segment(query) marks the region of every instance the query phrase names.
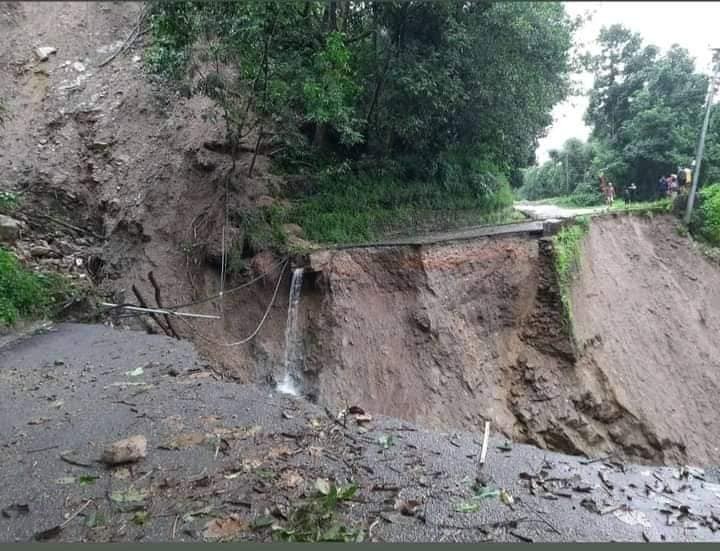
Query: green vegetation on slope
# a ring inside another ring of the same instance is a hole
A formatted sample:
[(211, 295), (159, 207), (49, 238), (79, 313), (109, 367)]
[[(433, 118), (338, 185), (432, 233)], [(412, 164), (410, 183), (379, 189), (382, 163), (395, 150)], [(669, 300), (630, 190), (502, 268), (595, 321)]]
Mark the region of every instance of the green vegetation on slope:
[(553, 238), (554, 248), (554, 258), (556, 275), (561, 297), (562, 305), (565, 317), (566, 329), (571, 336), (573, 335), (573, 324), (571, 295), (573, 278), (579, 269), (582, 253), (582, 243), (589, 228), (589, 222), (584, 216), (576, 219), (575, 223), (561, 229)]
[[(476, 223), (510, 205), (509, 181), (519, 185), (519, 169), (531, 162), (538, 138), (552, 121), (551, 109), (569, 93), (571, 33), (577, 24), (568, 18), (561, 3), (469, 2), (460, 1), (250, 0), (243, 2), (149, 2), (153, 43), (147, 51), (146, 62), (154, 72), (175, 82), (185, 95), (202, 94), (212, 99), (218, 108), (229, 148), (274, 151), (275, 170), (283, 172), (289, 182), (303, 182), (285, 194), (294, 204), (286, 219), (301, 224), (311, 238), (327, 241), (362, 241), (417, 221), (452, 218), (447, 213), (456, 210)], [(246, 175), (252, 176), (254, 164), (251, 160)]]
[(715, 246), (720, 246), (720, 183), (716, 183), (700, 190), (698, 204), (693, 217), (690, 228), (694, 235), (704, 240), (709, 244)]
[(57, 306), (66, 298), (69, 290), (68, 285), (62, 277), (55, 274), (45, 274), (37, 273), (26, 270), (12, 253), (0, 247), (0, 326), (9, 326), (21, 319), (32, 319), (50, 315), (55, 311)]

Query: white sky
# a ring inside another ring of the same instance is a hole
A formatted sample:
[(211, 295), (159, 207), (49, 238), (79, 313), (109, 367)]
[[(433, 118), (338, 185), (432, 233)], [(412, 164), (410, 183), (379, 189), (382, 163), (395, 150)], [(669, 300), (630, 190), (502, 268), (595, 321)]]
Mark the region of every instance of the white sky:
[[(584, 25), (575, 35), (575, 46), (583, 46), (597, 52), (595, 41), (601, 27), (619, 23), (640, 34), (645, 44), (654, 44), (664, 50), (675, 43), (687, 49), (696, 61), (696, 69), (710, 75), (711, 63), (710, 46), (720, 47), (720, 37), (717, 30), (720, 25), (720, 2), (703, 2), (682, 1), (678, 2), (565, 2), (566, 9), (571, 16), (593, 12), (592, 20)], [(553, 112), (554, 121), (546, 137), (540, 141), (536, 154), (539, 164), (548, 159), (547, 151), (560, 148), (567, 138), (576, 137), (584, 140), (588, 137), (590, 129), (585, 126), (582, 119), (588, 102), (587, 95), (568, 98), (564, 103), (556, 106)], [(592, 85), (592, 76), (588, 74), (577, 75), (586, 92)]]

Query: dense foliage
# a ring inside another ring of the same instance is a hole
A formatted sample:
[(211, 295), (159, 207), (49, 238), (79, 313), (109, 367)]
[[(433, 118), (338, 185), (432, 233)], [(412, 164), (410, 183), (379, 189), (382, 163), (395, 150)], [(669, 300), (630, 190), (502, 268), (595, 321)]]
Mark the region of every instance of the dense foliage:
[[(435, 1), (249, 0), (244, 2), (151, 2), (153, 46), (149, 49), (147, 61), (157, 72), (182, 81), (188, 93), (203, 93), (214, 99), (222, 112), (229, 143), (239, 145), (249, 139), (252, 149), (272, 144), (278, 166), (292, 175), (304, 175), (303, 200), (325, 204), (324, 212), (347, 218), (343, 223), (360, 223), (366, 230), (370, 227), (354, 215), (370, 215), (398, 200), (448, 206), (456, 200), (484, 212), (510, 204), (509, 179), (519, 180), (519, 169), (532, 162), (539, 137), (551, 122), (550, 109), (567, 95), (573, 25), (559, 2), (535, 3), (441, 0)], [(330, 197), (337, 203), (334, 212), (325, 211)], [(393, 188), (377, 191), (364, 183), (374, 178), (376, 187)], [(358, 213), (359, 204), (368, 203), (368, 210)]]
[[(686, 50), (674, 45), (662, 54), (656, 46), (644, 46), (639, 35), (619, 25), (602, 29), (598, 39), (601, 49), (599, 54), (586, 60), (595, 77), (585, 120), (593, 129), (587, 145), (571, 140), (544, 165), (526, 170), (523, 191), (529, 199), (558, 195), (576, 195), (580, 201), (591, 191), (599, 202), (598, 179), (601, 173), (615, 184), (619, 193), (632, 182), (636, 183), (639, 197), (649, 199), (655, 195), (658, 178), (690, 165), (694, 158), (708, 83), (707, 77), (695, 71), (694, 62)], [(711, 181), (720, 176), (720, 120), (715, 106), (705, 152), (702, 181)], [(569, 158), (569, 171), (562, 163)], [(565, 181), (567, 171), (571, 177)]]
[(694, 234), (702, 238), (712, 245), (720, 246), (720, 183), (716, 183), (702, 189), (699, 194), (699, 203), (697, 208), (694, 213), (694, 219), (691, 225)]

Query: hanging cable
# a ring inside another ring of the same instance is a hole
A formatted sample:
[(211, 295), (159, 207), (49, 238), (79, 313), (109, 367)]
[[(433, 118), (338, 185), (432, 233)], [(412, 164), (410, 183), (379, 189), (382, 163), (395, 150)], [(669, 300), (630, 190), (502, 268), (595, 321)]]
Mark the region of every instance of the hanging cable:
[(265, 322), (277, 297), (278, 292), (282, 281), (286, 266), (289, 262), (288, 258), (283, 264), (279, 274), (277, 282), (274, 289), (272, 297), (256, 329), (247, 337), (238, 341), (230, 343), (222, 343), (212, 340), (201, 333), (187, 320), (183, 318), (180, 318), (195, 334), (207, 342), (216, 346), (229, 347), (237, 346), (248, 343), (251, 340), (259, 333)]

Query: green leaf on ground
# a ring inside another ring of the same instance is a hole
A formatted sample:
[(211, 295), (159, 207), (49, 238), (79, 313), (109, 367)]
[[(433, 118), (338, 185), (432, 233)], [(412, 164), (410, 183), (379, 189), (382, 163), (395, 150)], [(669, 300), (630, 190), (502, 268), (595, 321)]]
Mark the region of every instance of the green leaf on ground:
[(147, 497), (148, 493), (146, 490), (131, 487), (124, 491), (118, 491), (111, 493), (110, 497), (111, 501), (122, 504), (123, 503), (134, 503), (143, 501)]
[(138, 526), (142, 526), (146, 524), (149, 520), (150, 514), (146, 510), (136, 511), (132, 518), (132, 522)]
[(100, 478), (99, 476), (93, 475), (81, 475), (78, 479), (79, 484), (82, 486), (94, 484), (96, 480)]
[(386, 435), (382, 434), (378, 439), (378, 444), (382, 446), (384, 450), (385, 449), (389, 449), (393, 444), (394, 446), (394, 441), (392, 435)]

